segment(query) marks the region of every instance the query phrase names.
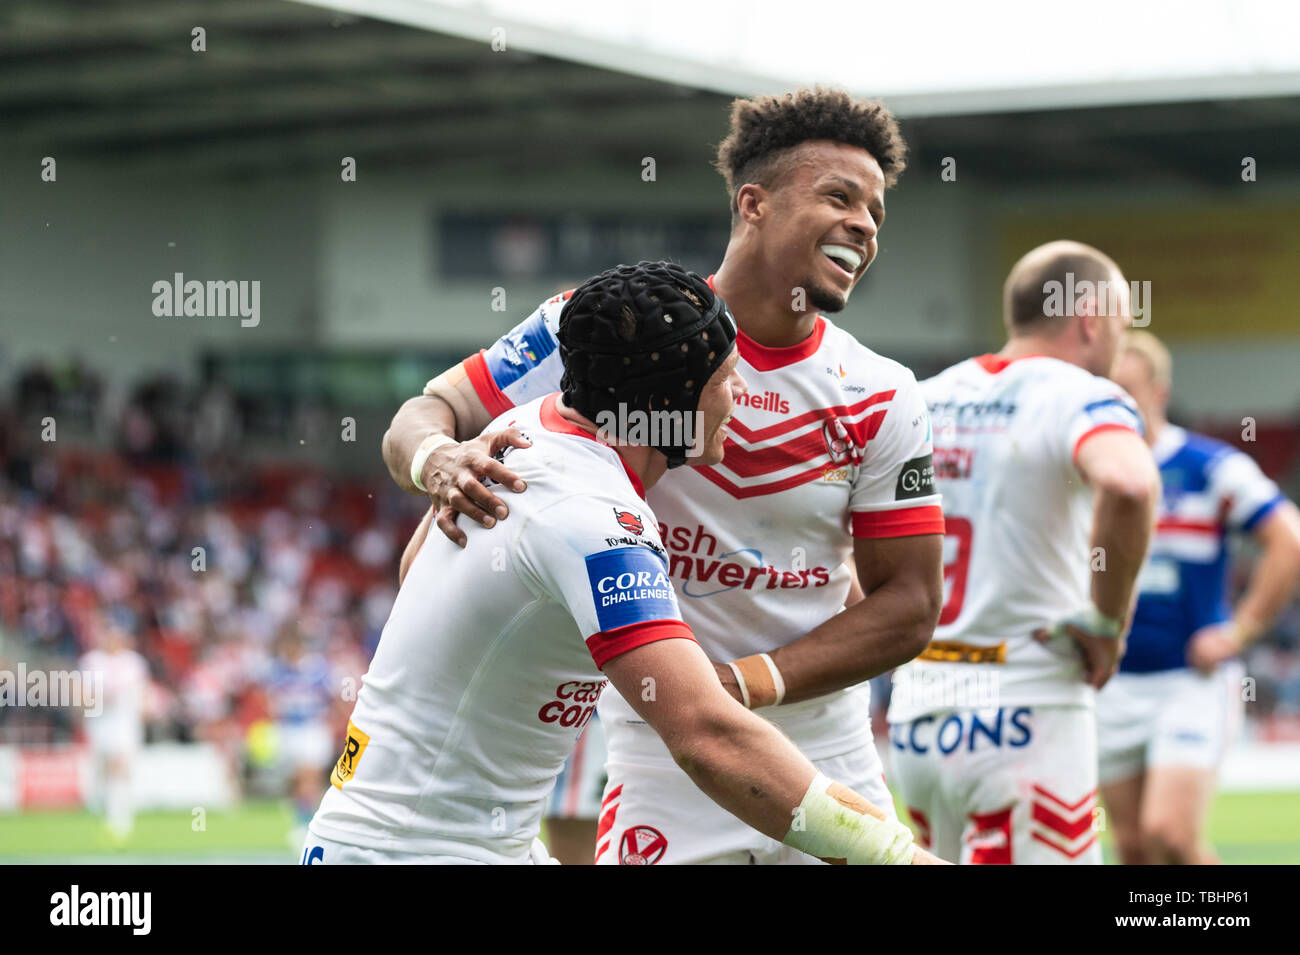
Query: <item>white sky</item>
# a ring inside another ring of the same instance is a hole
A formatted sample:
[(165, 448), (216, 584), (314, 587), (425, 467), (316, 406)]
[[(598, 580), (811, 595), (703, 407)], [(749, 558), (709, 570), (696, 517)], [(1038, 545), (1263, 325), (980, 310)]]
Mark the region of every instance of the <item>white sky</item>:
[(729, 93), (771, 92), (819, 82), (886, 99), (897, 112), (906, 115), (1300, 93), (1300, 3), (1290, 0), (1089, 0), (1064, 4), (1050, 0), (897, 0), (886, 5), (868, 0), (652, 0), (299, 0), (489, 42), (494, 27), (504, 27), (507, 46)]

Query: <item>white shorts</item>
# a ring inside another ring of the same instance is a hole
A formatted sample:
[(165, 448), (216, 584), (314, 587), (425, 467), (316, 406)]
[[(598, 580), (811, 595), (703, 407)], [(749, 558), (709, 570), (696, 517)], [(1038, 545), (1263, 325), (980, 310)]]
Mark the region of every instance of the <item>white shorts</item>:
[(307, 767), (323, 769), (331, 765), (337, 757), (336, 742), (327, 724), (321, 720), (298, 723), (281, 723), (278, 727), (279, 746), (283, 763), (296, 769)]
[[(309, 830), (300, 858), (300, 865), (486, 865), (482, 860), (445, 855), (431, 855), (369, 848), (342, 843), (319, 836)], [(520, 864), (558, 864), (558, 860), (551, 858), (541, 840), (534, 839), (529, 859)]]
[(605, 733), (599, 718), (593, 714), (564, 765), (547, 804), (545, 814), (547, 818), (596, 820), (600, 814), (600, 804), (606, 781), (605, 766), (607, 755)]
[(118, 757), (130, 760), (138, 754), (143, 744), (143, 724), (139, 719), (112, 717), (104, 713), (97, 717), (88, 718), (85, 722), (87, 739), (93, 754), (96, 758), (107, 759)]
[(1097, 696), (1101, 783), (1107, 784), (1135, 777), (1156, 766), (1173, 766), (1216, 771), (1239, 729), (1243, 713), (1242, 688), (1243, 666), (1236, 660), (1222, 665), (1208, 677), (1190, 668), (1150, 673), (1121, 673), (1112, 678)]
[(890, 726), (891, 773), (919, 833), (918, 842), (945, 860), (967, 864), (1099, 864), (1102, 860), (1095, 817), (1097, 802), (1097, 750), (1094, 712), (1087, 706), (1005, 706), (1000, 708), (944, 710)]
[[(819, 860), (761, 834), (708, 798), (676, 764), (647, 766), (610, 763), (597, 836), (597, 865), (711, 864), (768, 864), (823, 865)], [(881, 761), (872, 744), (846, 754), (811, 761), (826, 777), (853, 789), (886, 812), (892, 818), (896, 818), (891, 795), (884, 781)]]

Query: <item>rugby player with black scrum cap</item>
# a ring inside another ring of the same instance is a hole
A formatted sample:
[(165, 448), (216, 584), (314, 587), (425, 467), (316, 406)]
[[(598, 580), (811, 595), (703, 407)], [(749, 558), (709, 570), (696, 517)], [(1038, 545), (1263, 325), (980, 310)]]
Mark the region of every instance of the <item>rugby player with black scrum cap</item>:
[[(871, 733), (868, 679), (912, 659), (929, 642), (942, 602), (942, 514), (933, 485), (930, 424), (919, 386), (910, 370), (870, 350), (825, 316), (841, 310), (875, 256), (885, 215), (884, 192), (902, 172), (906, 147), (894, 118), (884, 107), (835, 90), (811, 89), (788, 95), (736, 100), (716, 164), (726, 183), (732, 226), (726, 253), (710, 284), (729, 302), (739, 325), (740, 368), (751, 393), (736, 406), (722, 464), (673, 470), (651, 493), (682, 610), (728, 692), (778, 725), (826, 773), (894, 812)], [(491, 347), (436, 377), (398, 412), (384, 440), (385, 460), (394, 479), (407, 490), (429, 490), (443, 534), (461, 541), (457, 510), (488, 526), (506, 515), (506, 505), (482, 479), (522, 492), (526, 482), (492, 456), (519, 439), (508, 430), (480, 433), (493, 417), (558, 387), (561, 373), (554, 337), (564, 296), (555, 296)], [(661, 863), (806, 863), (812, 860), (744, 825), (703, 797), (628, 701), (607, 690), (599, 706), (608, 746), (608, 778), (595, 848), (597, 864), (637, 863), (652, 856)], [(850, 588), (850, 557), (867, 598), (843, 611)], [(505, 495), (516, 505), (527, 493)]]
[[(468, 527), (464, 550), (439, 534), (426, 538), (409, 567), (349, 722), (347, 740), (303, 849), (303, 864), (427, 863), (527, 864), (548, 861), (537, 837), (545, 800), (606, 679), (613, 682), (695, 785), (726, 810), (774, 841), (828, 861), (855, 864), (931, 864), (939, 860), (913, 845), (911, 831), (857, 793), (820, 773), (781, 733), (728, 695), (679, 612), (656, 519), (643, 495), (671, 466), (716, 466), (723, 458), (724, 425), (746, 386), (737, 371), (736, 327), (723, 301), (700, 278), (673, 265), (644, 263), (610, 270), (579, 287), (561, 310), (557, 339), (565, 370), (562, 390), (513, 408), (493, 426), (515, 428), (522, 441), (508, 452), (510, 467), (531, 486), (502, 530)], [(674, 416), (685, 426), (660, 429), (648, 442), (635, 440), (634, 416), (652, 412)]]

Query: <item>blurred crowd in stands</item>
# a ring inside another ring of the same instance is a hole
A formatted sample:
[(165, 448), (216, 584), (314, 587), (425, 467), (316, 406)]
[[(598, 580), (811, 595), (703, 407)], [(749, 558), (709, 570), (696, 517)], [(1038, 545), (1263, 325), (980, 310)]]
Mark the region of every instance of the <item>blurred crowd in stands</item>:
[[(374, 466), (364, 481), (341, 478), (322, 460), (312, 466), (241, 455), (242, 407), (229, 390), (215, 383), (190, 390), (167, 378), (143, 381), (117, 406), (107, 402), (96, 377), (79, 364), (52, 371), (36, 367), (22, 373), (0, 407), (0, 668), (70, 668), (112, 628), (128, 633), (151, 669), (146, 731), (150, 740), (213, 741), (244, 771), (284, 756), (302, 736), (338, 740), (395, 595), (398, 556), (423, 510), (421, 499), (399, 492), (386, 477), (375, 440)], [(1258, 696), (1247, 712), (1255, 736), (1300, 739), (1300, 608), (1297, 601), (1246, 660)], [(0, 708), (0, 742), (39, 745), (70, 740), (79, 732), (76, 719), (65, 710)], [(1297, 474), (1272, 474), (1294, 496)], [(317, 741), (300, 746), (319, 760)]]
[[(395, 595), (398, 556), (422, 511), (420, 499), (397, 490), (385, 476), (375, 443), (375, 468), (366, 484), (333, 476), (327, 467), (247, 460), (238, 453), (238, 410), (228, 396), (206, 390), (190, 393), (166, 378), (141, 383), (120, 409), (104, 409), (95, 380), (83, 370), (58, 376), (36, 368), (20, 376), (14, 393), (0, 412), (0, 668), (70, 669), (112, 629), (127, 632), (152, 673), (145, 721), (149, 740), (212, 740), (243, 768), (282, 758), (306, 728), (329, 738), (323, 764), (328, 765)], [(0, 743), (41, 744), (67, 741), (80, 731), (74, 714), (66, 710), (0, 708)]]

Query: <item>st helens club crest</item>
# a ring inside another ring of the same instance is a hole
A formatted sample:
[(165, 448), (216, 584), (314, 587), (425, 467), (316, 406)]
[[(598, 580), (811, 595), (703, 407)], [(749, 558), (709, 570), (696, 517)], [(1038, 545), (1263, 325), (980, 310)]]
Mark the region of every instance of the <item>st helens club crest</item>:
[(656, 829), (649, 826), (635, 826), (626, 830), (620, 840), (619, 865), (654, 865), (661, 859), (667, 847), (667, 839)]
[(823, 435), (833, 463), (838, 464), (847, 463), (853, 446), (849, 435), (843, 424), (836, 417), (829, 418), (823, 428)]
[(640, 517), (633, 512), (614, 509), (616, 519), (620, 527), (629, 532), (640, 536), (644, 530), (643, 522)]

